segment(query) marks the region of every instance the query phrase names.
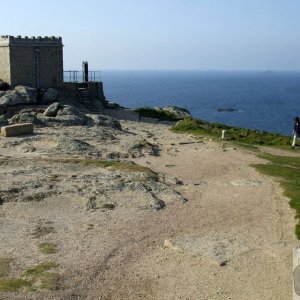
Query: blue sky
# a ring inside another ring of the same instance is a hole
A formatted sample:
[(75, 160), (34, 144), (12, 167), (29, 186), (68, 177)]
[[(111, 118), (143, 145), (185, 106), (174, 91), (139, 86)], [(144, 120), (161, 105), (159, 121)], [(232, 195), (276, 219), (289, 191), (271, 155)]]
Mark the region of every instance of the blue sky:
[(106, 70), (252, 70), (281, 70), (300, 71), (300, 0), (294, 0), (105, 0), (87, 0), (83, 1), (55, 0), (48, 1), (26, 0), (12, 0), (6, 2), (0, 18), (0, 34), (38, 36), (55, 35), (63, 37), (64, 49), (64, 69), (80, 69), (82, 60), (88, 60), (90, 68)]

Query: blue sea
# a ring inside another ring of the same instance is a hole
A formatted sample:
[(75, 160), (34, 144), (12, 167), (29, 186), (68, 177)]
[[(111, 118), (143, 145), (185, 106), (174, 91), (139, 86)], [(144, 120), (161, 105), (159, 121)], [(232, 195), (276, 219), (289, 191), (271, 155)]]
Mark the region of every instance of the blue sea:
[[(107, 99), (128, 108), (149, 107), (173, 105), (186, 108), (196, 118), (241, 127), (291, 135), (294, 117), (300, 114), (300, 72), (219, 72), (213, 71), (209, 72), (195, 71), (102, 71), (102, 79), (104, 86), (104, 91)], [(217, 111), (231, 109), (236, 111)]]

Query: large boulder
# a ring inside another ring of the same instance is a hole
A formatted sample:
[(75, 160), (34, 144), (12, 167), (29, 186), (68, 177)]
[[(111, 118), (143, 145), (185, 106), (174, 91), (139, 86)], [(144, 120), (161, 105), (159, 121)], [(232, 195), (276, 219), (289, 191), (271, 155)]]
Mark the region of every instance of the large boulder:
[(49, 104), (55, 102), (59, 97), (59, 93), (56, 89), (52, 88), (49, 88), (43, 95), (42, 99), (42, 103), (45, 104)]
[(78, 110), (76, 107), (68, 105), (64, 105), (63, 108), (58, 111), (57, 116), (56, 118), (60, 120), (59, 121), (65, 125), (71, 125), (69, 126), (76, 125), (74, 126), (81, 125), (85, 125), (87, 124), (89, 119), (85, 116), (85, 114)]
[(7, 107), (3, 105), (0, 105), (0, 116), (6, 114), (7, 111)]
[(62, 106), (59, 102), (56, 102), (52, 104), (47, 108), (43, 114), (44, 116), (49, 117), (56, 117), (57, 114), (59, 110)]
[(0, 118), (0, 127), (3, 126), (5, 126), (9, 124), (7, 119), (8, 119), (6, 115), (1, 115)]
[(84, 114), (75, 107), (70, 105), (64, 105), (62, 109), (58, 111), (57, 116), (73, 115), (76, 116), (85, 116)]
[(73, 115), (67, 115), (63, 116), (49, 117), (39, 116), (39, 120), (43, 122), (44, 125), (49, 126), (61, 125), (64, 126), (84, 126), (89, 124), (89, 119), (85, 117), (80, 117)]
[(11, 90), (7, 91), (5, 95), (0, 98), (0, 105), (4, 105), (8, 106), (20, 104), (37, 104), (37, 90), (34, 88), (29, 87), (25, 86), (18, 86)]
[(106, 127), (110, 127), (114, 129), (122, 130), (122, 129), (121, 125), (119, 121), (109, 116), (101, 115), (90, 115), (90, 116), (93, 121), (94, 125), (96, 125)]
[(0, 79), (0, 91), (7, 91), (10, 87), (10, 85), (4, 81)]
[(32, 123), (38, 125), (42, 125), (42, 124), (41, 120), (37, 117), (37, 113), (33, 112), (21, 112), (17, 114), (15, 114), (10, 120), (9, 118), (9, 122), (10, 124), (25, 123)]
[(43, 122), (45, 126), (46, 125), (53, 125), (60, 124), (64, 126), (80, 126), (87, 125), (92, 121), (88, 118), (81, 112), (76, 108), (74, 106), (64, 105), (58, 111), (55, 117), (47, 117), (44, 115), (39, 116), (39, 120)]
[(189, 111), (187, 109), (174, 106), (167, 106), (161, 109), (164, 111), (167, 111), (175, 115), (175, 116), (179, 118), (190, 117), (191, 115)]

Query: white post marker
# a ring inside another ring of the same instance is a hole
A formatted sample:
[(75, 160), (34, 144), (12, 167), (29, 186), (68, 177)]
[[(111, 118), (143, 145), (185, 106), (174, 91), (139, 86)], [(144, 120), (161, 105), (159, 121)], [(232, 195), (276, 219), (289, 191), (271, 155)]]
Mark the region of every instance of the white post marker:
[(300, 300), (300, 248), (294, 248), (293, 251), (293, 300)]
[(221, 139), (224, 140), (225, 138), (226, 130), (222, 130), (222, 135)]
[(294, 148), (296, 143), (297, 138), (297, 134), (295, 132), (293, 136), (292, 148)]

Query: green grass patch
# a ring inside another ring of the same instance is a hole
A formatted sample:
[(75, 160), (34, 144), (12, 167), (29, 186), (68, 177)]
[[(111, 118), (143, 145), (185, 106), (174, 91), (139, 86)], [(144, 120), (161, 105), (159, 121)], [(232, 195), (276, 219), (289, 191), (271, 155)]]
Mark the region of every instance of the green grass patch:
[(32, 284), (31, 282), (23, 279), (0, 279), (0, 291), (5, 292), (13, 292), (18, 290), (22, 288), (31, 288)]
[(241, 128), (229, 126), (217, 123), (213, 123), (195, 119), (191, 118), (185, 118), (178, 122), (172, 129), (173, 132), (182, 133), (189, 133), (193, 134), (197, 136), (202, 135), (216, 138), (220, 138), (222, 130), (226, 130), (226, 140), (241, 143), (255, 145), (278, 146), (291, 146), (291, 138), (280, 134), (276, 134)]
[[(0, 292), (15, 292), (20, 289), (24, 289), (32, 292), (40, 289), (57, 290), (59, 287), (59, 274), (50, 272), (48, 271), (57, 266), (54, 262), (45, 262), (30, 268), (23, 273), (19, 278), (0, 278)], [(1, 259), (2, 263), (2, 276), (8, 275), (9, 269), (9, 265), (13, 260), (9, 258)]]
[(297, 225), (296, 223), (295, 233), (298, 239), (300, 239), (300, 157), (275, 156), (270, 154), (266, 154), (261, 156), (262, 158), (266, 159), (271, 163), (267, 164), (257, 164), (253, 165), (256, 169), (262, 173), (270, 176), (277, 177), (281, 179), (281, 184), (284, 189), (284, 195), (290, 199), (289, 204), (294, 209), (296, 213), (295, 217), (298, 221)]
[(31, 275), (38, 275), (44, 273), (44, 272), (49, 270), (57, 266), (55, 262), (49, 261), (51, 262), (42, 263), (31, 268), (30, 268), (24, 272), (25, 277), (26, 276)]
[(7, 257), (1, 257), (0, 260), (0, 291), (3, 292), (13, 292), (18, 290), (22, 288), (30, 288), (32, 284), (30, 281), (24, 279), (18, 278), (4, 278), (9, 275), (10, 271), (11, 263), (13, 262), (13, 258)]
[(60, 277), (58, 273), (48, 272), (50, 270), (56, 267), (57, 266), (55, 262), (49, 261), (51, 262), (48, 262), (42, 263), (31, 268), (30, 268), (23, 273), (23, 275), (26, 280), (26, 281), (31, 282), (31, 285), (29, 290), (34, 291), (38, 289), (58, 290), (59, 286), (59, 277)]
[(145, 108), (139, 108), (135, 110), (135, 111), (139, 113), (141, 117), (146, 117), (157, 118), (161, 120), (173, 121), (177, 121), (181, 119), (182, 118), (179, 118), (173, 113), (167, 111), (161, 110), (156, 109), (148, 107), (143, 107)]
[(57, 249), (56, 250), (56, 245), (50, 242), (45, 242), (40, 244), (39, 243), (38, 247), (41, 253), (46, 254), (51, 254), (56, 253)]

